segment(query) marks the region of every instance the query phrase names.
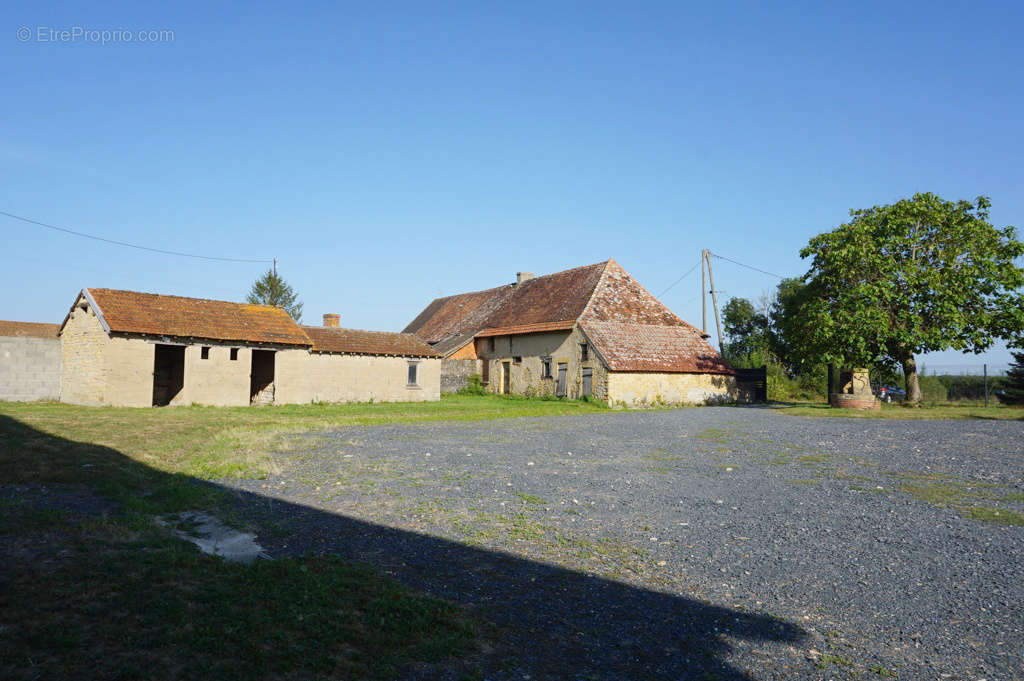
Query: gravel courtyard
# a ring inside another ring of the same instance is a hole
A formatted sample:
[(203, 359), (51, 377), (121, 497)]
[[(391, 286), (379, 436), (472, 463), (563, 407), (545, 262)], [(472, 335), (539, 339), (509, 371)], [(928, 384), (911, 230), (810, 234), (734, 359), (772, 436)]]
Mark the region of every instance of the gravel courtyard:
[(1024, 423), (1017, 421), (911, 421), (792, 417), (767, 408), (724, 407), (511, 420), (349, 428), (291, 437), (286, 451), (274, 455), (275, 474), (263, 480), (220, 481), (247, 494), (263, 546), (273, 556), (326, 551), (374, 564), (406, 583), (464, 605), (488, 623), (491, 645), (461, 669), (411, 669), (409, 678), (449, 678), (526, 679), (692, 678), (697, 679), (1024, 679), (1024, 485)]

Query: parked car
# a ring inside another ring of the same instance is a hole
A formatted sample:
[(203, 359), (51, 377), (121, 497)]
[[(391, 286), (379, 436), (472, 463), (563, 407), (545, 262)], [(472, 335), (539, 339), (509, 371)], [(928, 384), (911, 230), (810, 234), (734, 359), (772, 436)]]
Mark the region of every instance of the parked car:
[(905, 390), (892, 386), (881, 386), (878, 391), (877, 396), (881, 401), (889, 403), (890, 402), (903, 400), (906, 396)]

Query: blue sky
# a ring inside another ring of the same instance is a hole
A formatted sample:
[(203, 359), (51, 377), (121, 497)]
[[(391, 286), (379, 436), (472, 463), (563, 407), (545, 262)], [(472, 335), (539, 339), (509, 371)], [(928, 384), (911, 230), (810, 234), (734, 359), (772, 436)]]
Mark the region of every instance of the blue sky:
[[(5, 6), (0, 46), (5, 104), (0, 111), (0, 210), (81, 231), (164, 249), (227, 257), (280, 259), (280, 271), (301, 294), (308, 324), (337, 311), (347, 327), (400, 330), (434, 297), (507, 283), (518, 269), (546, 273), (613, 257), (656, 294), (697, 263), (702, 248), (781, 275), (801, 275), (808, 267), (797, 254), (810, 237), (844, 222), (850, 211), (930, 190), (950, 199), (991, 195), (993, 223), (1024, 226), (1024, 136), (1021, 131), (1024, 8), (1018, 3), (863, 3), (829, 8), (827, 3), (642, 3), (508, 3), (500, 9), (481, 3), (310, 4), (303, 6), (70, 2)], [(84, 240), (0, 217), (5, 254), (0, 318), (59, 322), (81, 286), (111, 287), (240, 301), (264, 266), (173, 258)], [(775, 285), (771, 277), (715, 260), (715, 283), (729, 296), (757, 297)], [(40, 39), (76, 27), (88, 30), (170, 30), (174, 38), (154, 43)], [(700, 323), (699, 277), (693, 274), (664, 295), (664, 302), (691, 322)], [(933, 366), (1007, 362), (1005, 349), (978, 357), (945, 353), (925, 360)]]

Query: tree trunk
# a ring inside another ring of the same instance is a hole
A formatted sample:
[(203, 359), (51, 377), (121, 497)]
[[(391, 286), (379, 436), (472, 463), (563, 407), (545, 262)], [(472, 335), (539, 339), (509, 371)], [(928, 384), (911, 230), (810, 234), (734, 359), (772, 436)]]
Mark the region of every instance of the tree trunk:
[(912, 406), (920, 406), (922, 398), (916, 366), (916, 361), (912, 354), (904, 357), (901, 361), (905, 378), (906, 396), (906, 402)]

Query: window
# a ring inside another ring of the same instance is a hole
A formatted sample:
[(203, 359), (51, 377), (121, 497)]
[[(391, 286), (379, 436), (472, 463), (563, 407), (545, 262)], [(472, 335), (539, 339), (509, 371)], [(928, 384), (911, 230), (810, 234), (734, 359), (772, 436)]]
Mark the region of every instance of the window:
[(581, 357), (581, 361), (587, 361), (589, 358), (589, 347), (588, 343), (580, 343)]
[(545, 378), (549, 379), (552, 378), (552, 361), (550, 357), (542, 357), (541, 360), (541, 378)]
[(522, 363), (522, 357), (520, 356), (515, 356), (513, 359), (514, 364), (518, 365)]
[(408, 381), (407, 385), (411, 387), (418, 385), (417, 379), (418, 367), (418, 362), (408, 362)]
[(210, 346), (203, 346), (201, 349), (201, 359), (205, 360), (209, 359), (210, 350)]
[(237, 361), (238, 359), (238, 348), (231, 348), (230, 351), (230, 360), (233, 361)]

